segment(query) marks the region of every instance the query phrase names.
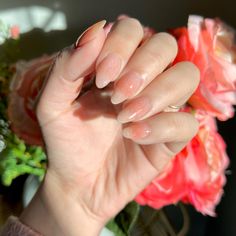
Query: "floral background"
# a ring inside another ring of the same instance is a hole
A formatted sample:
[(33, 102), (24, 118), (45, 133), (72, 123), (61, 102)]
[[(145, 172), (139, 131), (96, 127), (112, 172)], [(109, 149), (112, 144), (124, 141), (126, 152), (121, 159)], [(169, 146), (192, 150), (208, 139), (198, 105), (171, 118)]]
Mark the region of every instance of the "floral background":
[[(33, 9), (28, 6), (32, 7), (37, 6), (49, 8), (51, 11), (51, 18), (60, 12), (64, 14), (65, 23), (51, 29), (62, 30), (64, 26), (65, 32), (51, 32), (46, 34), (39, 30), (34, 30), (24, 35), (20, 43), (20, 52), (24, 58), (28, 59), (42, 55), (45, 52), (53, 52), (72, 42), (84, 26), (89, 24), (97, 19), (105, 18), (110, 21), (115, 19), (120, 13), (126, 13), (132, 16), (139, 18), (144, 24), (149, 25), (155, 28), (159, 31), (167, 28), (186, 25), (187, 20), (187, 16), (191, 13), (201, 14), (210, 17), (219, 16), (231, 25), (236, 27), (236, 20), (232, 8), (233, 1), (228, 0), (223, 3), (218, 1), (186, 1), (182, 0), (172, 1), (146, 1), (98, 1), (97, 3), (93, 1), (83, 1), (49, 1), (38, 4), (38, 1), (21, 1), (21, 5), (5, 1), (0, 3), (0, 7), (1, 11), (20, 8), (23, 6), (29, 11)], [(225, 194), (221, 203), (216, 210), (218, 217), (213, 219), (202, 216), (192, 210), (192, 217), (191, 221), (192, 226), (189, 235), (207, 235), (211, 234), (218, 235), (236, 235), (235, 229), (233, 223), (233, 215), (236, 209), (233, 199), (236, 197), (236, 189), (233, 187), (236, 182), (236, 178), (234, 174), (236, 153), (234, 145), (236, 143), (235, 126), (236, 123), (235, 118), (223, 123), (218, 123), (220, 132), (223, 136), (228, 146), (227, 150), (231, 160), (231, 164), (229, 168), (231, 174), (227, 176), (228, 182), (225, 188)], [(44, 28), (51, 19), (45, 16), (45, 22), (40, 23), (35, 19), (35, 24), (30, 27), (38, 27)]]

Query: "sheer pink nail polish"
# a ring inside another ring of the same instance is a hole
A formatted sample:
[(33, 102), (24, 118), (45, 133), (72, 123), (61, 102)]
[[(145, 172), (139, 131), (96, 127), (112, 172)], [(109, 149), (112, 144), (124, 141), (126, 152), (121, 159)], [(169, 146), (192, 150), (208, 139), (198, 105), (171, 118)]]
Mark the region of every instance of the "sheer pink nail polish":
[(98, 88), (102, 88), (106, 86), (108, 84), (116, 79), (119, 75), (121, 71), (123, 63), (121, 56), (115, 53), (110, 53), (101, 61), (97, 67), (96, 74), (96, 84)]
[(127, 104), (125, 105), (123, 109), (118, 115), (117, 119), (119, 122), (124, 123), (141, 119), (142, 118), (152, 109), (152, 106), (150, 100), (146, 97), (140, 97), (131, 101)]
[(115, 85), (115, 88), (114, 93), (112, 96), (111, 100), (113, 104), (117, 104), (123, 102), (123, 101), (136, 95), (142, 86), (144, 81), (144, 79), (141, 75), (136, 72), (132, 71), (129, 72), (123, 75)]
[(140, 123), (136, 123), (128, 127), (123, 130), (123, 136), (130, 139), (136, 140), (143, 139), (149, 136), (151, 132), (151, 128), (150, 127), (147, 123), (143, 122), (138, 122)]
[(82, 33), (77, 40), (75, 44), (75, 48), (81, 47), (83, 45), (87, 43), (96, 38), (96, 34), (102, 29), (103, 29), (103, 28), (106, 23), (106, 22), (107, 21), (104, 20), (100, 21), (91, 26)]

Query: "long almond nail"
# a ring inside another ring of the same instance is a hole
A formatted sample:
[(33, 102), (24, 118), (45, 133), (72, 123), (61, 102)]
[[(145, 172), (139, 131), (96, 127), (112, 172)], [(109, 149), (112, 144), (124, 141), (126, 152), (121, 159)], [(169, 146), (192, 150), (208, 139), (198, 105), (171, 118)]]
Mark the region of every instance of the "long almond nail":
[(140, 97), (133, 100), (123, 108), (123, 109), (118, 115), (117, 120), (122, 123), (125, 123), (138, 120), (143, 118), (150, 110), (151, 112), (152, 107), (151, 103), (147, 97)]
[(81, 47), (83, 45), (96, 38), (96, 34), (101, 30), (102, 30), (105, 24), (106, 24), (106, 20), (101, 20), (103, 21), (100, 21), (91, 26), (82, 33), (77, 40), (75, 44), (75, 48)]
[(114, 93), (113, 94), (111, 98), (111, 100), (113, 104), (117, 104), (122, 102), (127, 99), (135, 96), (142, 86), (143, 82), (144, 82), (144, 78), (136, 72), (129, 72), (125, 74), (124, 74), (115, 85)]
[(122, 67), (123, 61), (120, 55), (119, 55), (115, 53), (110, 53), (101, 61), (97, 68), (96, 77), (96, 84), (98, 88), (102, 88), (104, 87), (112, 81), (114, 81), (119, 75)]
[(123, 132), (123, 136), (129, 139), (137, 140), (142, 139), (143, 139), (149, 136), (151, 132), (151, 128), (147, 123), (143, 122), (139, 122), (139, 123), (132, 124), (131, 126), (124, 128)]

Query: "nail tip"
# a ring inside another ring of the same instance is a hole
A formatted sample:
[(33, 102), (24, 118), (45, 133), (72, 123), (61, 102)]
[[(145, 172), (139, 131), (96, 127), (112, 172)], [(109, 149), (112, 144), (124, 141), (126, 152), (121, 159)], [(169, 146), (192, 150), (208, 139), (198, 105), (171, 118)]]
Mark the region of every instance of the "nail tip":
[(130, 135), (128, 130), (124, 129), (122, 133), (125, 138), (130, 139), (131, 139)]
[(122, 124), (126, 123), (126, 122), (118, 117), (117, 116), (117, 121)]
[(120, 102), (112, 100), (111, 99), (111, 103), (115, 105), (118, 105)]
[(122, 103), (124, 100), (124, 99), (117, 95), (111, 97), (111, 102), (115, 105)]
[(124, 115), (118, 114), (117, 119), (118, 122), (122, 124), (124, 124), (130, 122), (128, 119), (124, 119), (123, 116)]
[(96, 23), (95, 24), (96, 27), (100, 28), (104, 28), (105, 24), (106, 26), (107, 21), (105, 20), (101, 20)]
[(103, 20), (100, 21), (102, 26), (104, 27), (107, 22), (104, 18)]
[[(87, 32), (88, 33), (92, 28), (96, 33), (96, 29), (97, 30), (104, 27), (106, 23), (106, 20), (102, 20), (94, 24), (85, 30), (78, 38), (75, 43), (75, 48), (79, 48), (77, 47), (84, 45), (82, 44), (86, 43), (86, 40), (84, 38)], [(82, 41), (84, 40), (85, 42)]]
[(97, 83), (96, 84), (96, 85), (98, 89), (102, 89), (103, 87), (101, 84)]
[(115, 105), (119, 103), (116, 103), (116, 101), (114, 101), (111, 97), (111, 103)]
[(101, 89), (105, 87), (109, 84), (109, 81), (104, 81), (100, 80), (102, 81), (97, 81), (96, 84), (97, 88)]

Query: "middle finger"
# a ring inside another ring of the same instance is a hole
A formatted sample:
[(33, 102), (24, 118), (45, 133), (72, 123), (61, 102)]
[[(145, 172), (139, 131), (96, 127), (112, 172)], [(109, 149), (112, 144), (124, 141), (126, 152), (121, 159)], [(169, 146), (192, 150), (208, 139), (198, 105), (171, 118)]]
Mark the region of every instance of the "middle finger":
[(115, 83), (114, 88), (114, 92), (111, 98), (112, 103), (116, 104), (120, 103), (129, 98), (129, 99), (135, 96), (142, 90), (159, 74), (173, 61), (177, 53), (177, 45), (176, 41), (173, 36), (167, 33), (159, 33), (154, 35), (146, 42), (142, 46), (137, 49), (124, 69), (118, 79)]

